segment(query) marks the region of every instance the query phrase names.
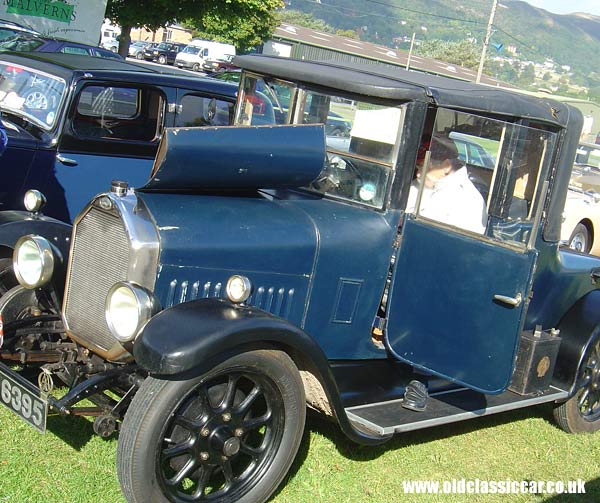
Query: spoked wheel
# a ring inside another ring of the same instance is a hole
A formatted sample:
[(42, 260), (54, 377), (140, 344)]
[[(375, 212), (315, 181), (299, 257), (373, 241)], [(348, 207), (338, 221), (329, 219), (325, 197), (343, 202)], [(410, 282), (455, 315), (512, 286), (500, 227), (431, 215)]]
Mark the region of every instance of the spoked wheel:
[(166, 64), (167, 62), (167, 60), (165, 56), (164, 55), (160, 55), (158, 58), (158, 63), (162, 64)]
[(591, 246), (591, 239), (590, 232), (587, 227), (583, 224), (579, 223), (575, 228), (569, 240), (568, 246), (572, 249), (584, 253), (589, 253)]
[(17, 281), (14, 274), (12, 260), (9, 258), (0, 258), (0, 296), (4, 295), (10, 289), (17, 285)]
[(594, 432), (600, 430), (600, 340), (597, 340), (587, 351), (582, 370), (582, 374), (579, 380), (579, 389), (572, 398), (555, 408), (554, 412), (555, 418), (561, 428), (570, 433)]
[(285, 353), (264, 350), (242, 353), (231, 358), (205, 375), (186, 381), (175, 381), (147, 378), (134, 398), (123, 421), (117, 453), (117, 464), (121, 485), (128, 502), (178, 502), (262, 503), (273, 493), (289, 469), (299, 446), (305, 422), (305, 400), (302, 382), (296, 367)]

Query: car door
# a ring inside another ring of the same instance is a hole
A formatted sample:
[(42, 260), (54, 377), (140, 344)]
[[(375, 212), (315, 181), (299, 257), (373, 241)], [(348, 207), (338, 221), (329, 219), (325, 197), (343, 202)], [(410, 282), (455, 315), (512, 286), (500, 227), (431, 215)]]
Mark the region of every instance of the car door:
[(141, 186), (148, 178), (163, 128), (168, 117), (166, 103), (175, 101), (175, 90), (144, 85), (103, 82), (84, 82), (79, 84), (65, 124), (55, 163), (55, 183), (63, 189), (68, 213), (63, 219), (71, 221), (95, 194), (107, 190), (114, 179), (127, 181), (132, 187)]
[[(439, 109), (433, 130), (435, 135), (448, 135), (449, 131), (468, 131), (497, 162), (490, 187), (479, 192), (488, 193), (485, 199), (481, 196), (485, 229), (477, 232), (445, 216), (450, 213), (424, 211), (440, 187), (427, 188), (432, 161), (420, 176), (423, 182), (412, 184), (417, 198), (413, 209), (407, 208), (390, 289), (386, 343), (395, 357), (421, 370), (485, 393), (500, 393), (509, 385), (520, 335), (523, 327), (537, 256), (535, 241), (542, 210), (554, 135), (542, 130), (447, 110)], [(453, 203), (458, 208), (466, 202), (458, 200)], [(465, 172), (465, 187), (470, 183)]]

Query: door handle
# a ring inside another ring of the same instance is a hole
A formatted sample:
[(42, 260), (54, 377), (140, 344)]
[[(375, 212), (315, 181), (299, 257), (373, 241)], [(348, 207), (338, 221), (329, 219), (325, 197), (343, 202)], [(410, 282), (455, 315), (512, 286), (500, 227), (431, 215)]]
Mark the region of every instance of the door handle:
[(61, 163), (67, 166), (76, 166), (79, 164), (76, 160), (65, 157), (60, 154), (56, 154), (56, 159)]
[(515, 307), (519, 307), (522, 302), (522, 297), (521, 293), (517, 293), (516, 297), (512, 297), (496, 294), (494, 296), (494, 300), (498, 301), (505, 304)]

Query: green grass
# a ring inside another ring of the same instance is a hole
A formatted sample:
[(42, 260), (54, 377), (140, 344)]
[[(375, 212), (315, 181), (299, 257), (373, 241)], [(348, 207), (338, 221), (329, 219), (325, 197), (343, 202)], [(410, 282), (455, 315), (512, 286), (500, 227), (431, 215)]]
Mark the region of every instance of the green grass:
[[(300, 450), (286, 482), (271, 501), (277, 503), (359, 502), (364, 503), (447, 503), (511, 502), (554, 503), (596, 503), (600, 501), (600, 435), (567, 435), (553, 424), (550, 407), (542, 406), (401, 435), (378, 447), (361, 447), (347, 440), (336, 425), (310, 415)], [(0, 420), (0, 503), (123, 503), (115, 470), (116, 437), (104, 441), (92, 433), (91, 422), (81, 418), (50, 417), (47, 435), (40, 435), (2, 407)], [(454, 478), (493, 480), (565, 480), (581, 478), (587, 482), (587, 494), (556, 497), (531, 495), (417, 495), (403, 496), (402, 481), (414, 479), (450, 480)]]

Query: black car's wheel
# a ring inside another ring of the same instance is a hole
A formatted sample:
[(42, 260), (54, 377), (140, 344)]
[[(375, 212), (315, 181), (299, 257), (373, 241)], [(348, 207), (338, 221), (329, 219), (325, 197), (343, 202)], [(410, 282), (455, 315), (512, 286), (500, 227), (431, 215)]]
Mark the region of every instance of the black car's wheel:
[(141, 51), (136, 54), (136, 59), (140, 60), (144, 59), (144, 56), (142, 52)]
[(600, 338), (587, 351), (584, 361), (581, 375), (579, 381), (579, 389), (570, 399), (555, 408), (554, 415), (557, 422), (562, 429), (570, 433), (591, 433), (600, 430)]
[(581, 252), (585, 253), (589, 253), (591, 249), (591, 238), (589, 229), (583, 224), (579, 223), (575, 228), (573, 232), (570, 237), (568, 245), (571, 249)]
[(148, 377), (132, 401), (122, 424), (117, 453), (117, 468), (123, 491), (129, 503), (187, 502), (263, 503), (275, 490), (287, 472), (296, 454), (303, 432), (306, 411), (303, 385), (298, 371), (291, 359), (284, 352), (261, 350), (237, 354), (204, 375), (187, 381), (162, 380)]
[(167, 61), (165, 56), (163, 55), (159, 55), (158, 59), (158, 63), (165, 65)]
[(0, 258), (0, 296), (4, 295), (10, 289), (17, 285), (17, 281), (13, 269), (12, 259), (8, 258)]
[(195, 63), (192, 68), (193, 71), (199, 72), (201, 68), (200, 69), (200, 64), (196, 63)]

